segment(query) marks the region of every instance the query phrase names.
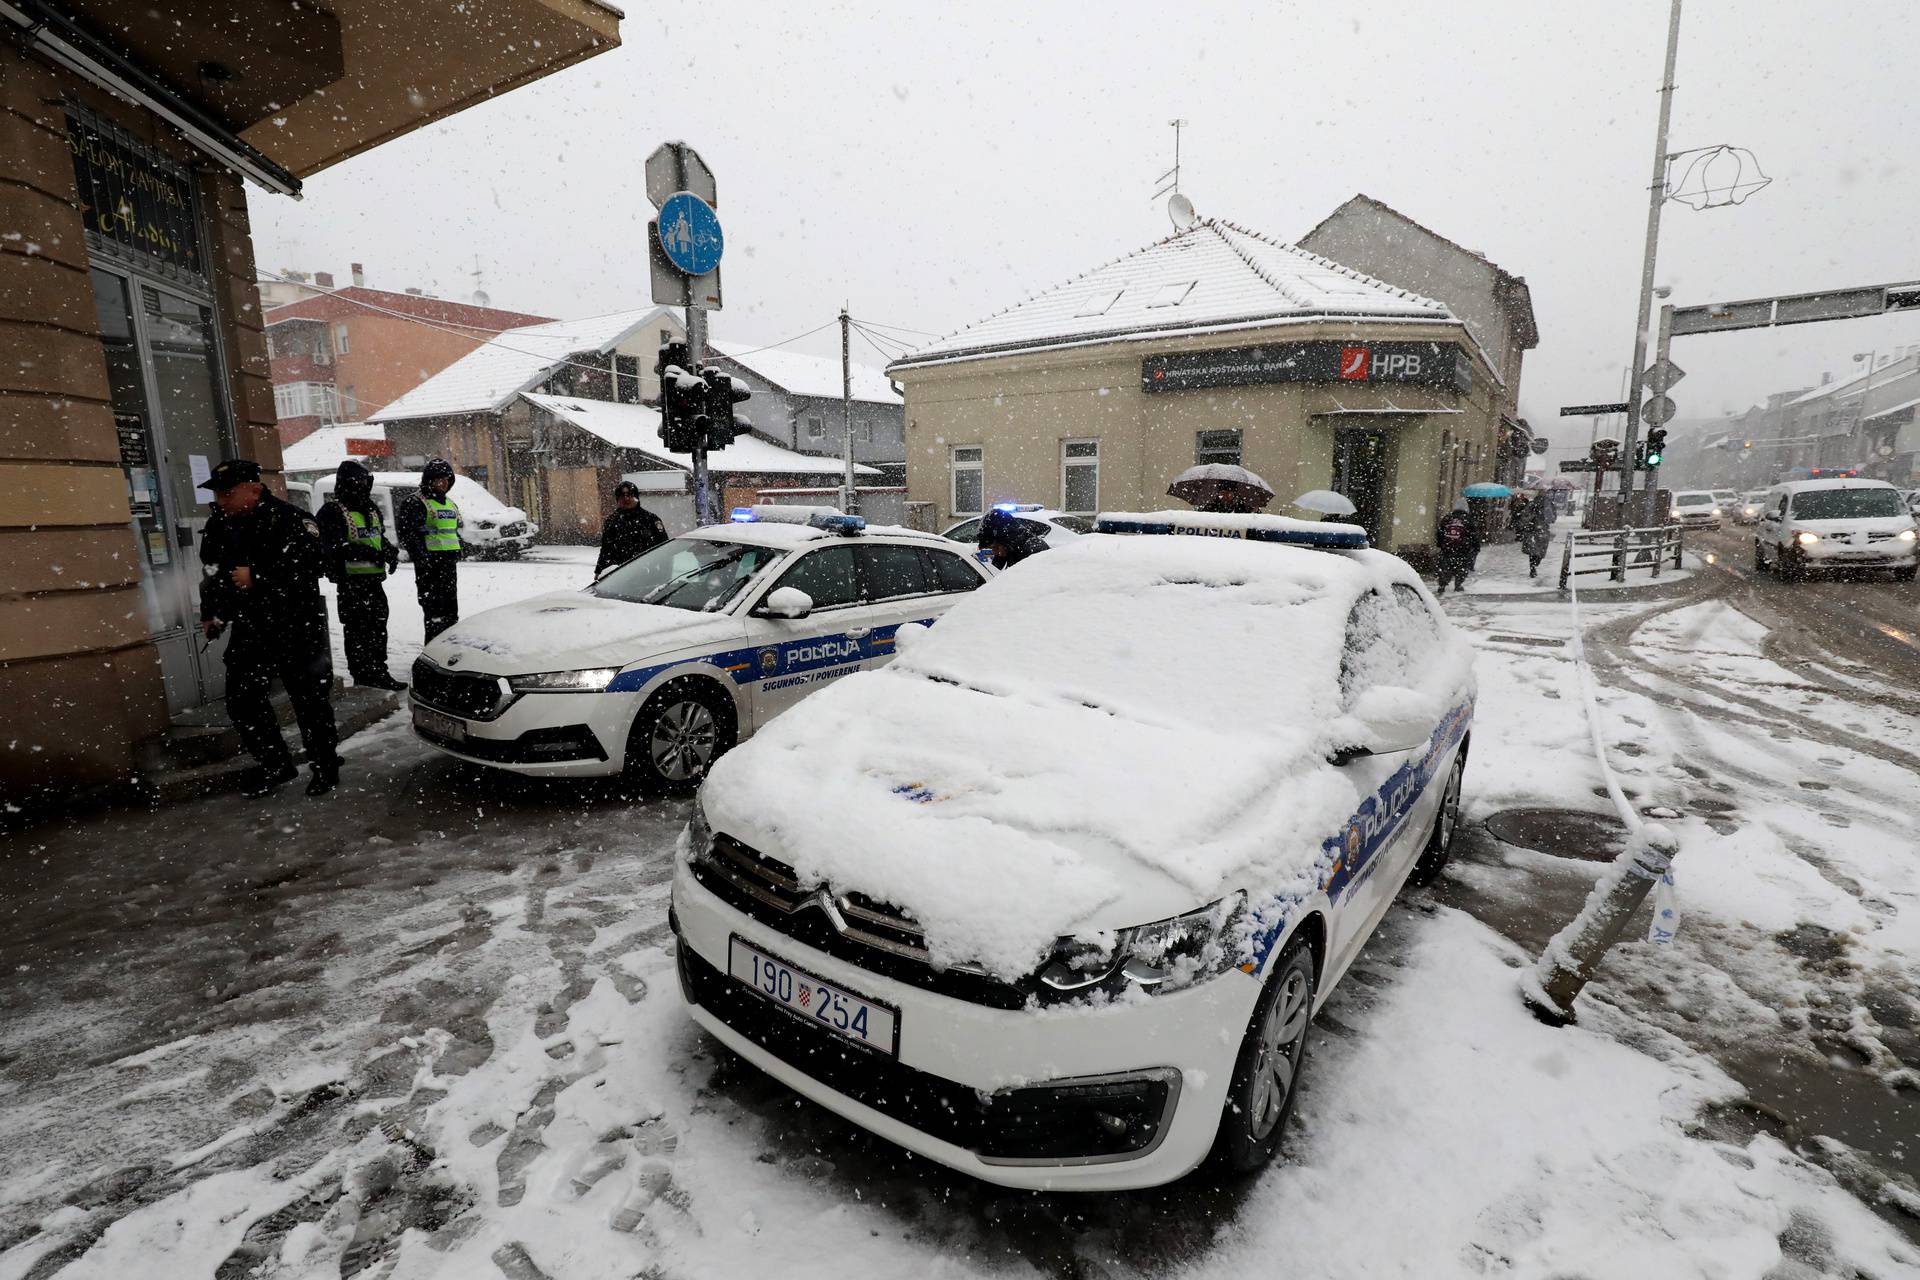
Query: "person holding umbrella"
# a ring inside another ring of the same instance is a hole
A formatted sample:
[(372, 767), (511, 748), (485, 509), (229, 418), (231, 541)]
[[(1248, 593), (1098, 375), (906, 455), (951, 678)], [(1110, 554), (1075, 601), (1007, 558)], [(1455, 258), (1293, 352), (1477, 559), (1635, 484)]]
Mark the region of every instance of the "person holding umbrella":
[(1221, 513), (1258, 513), (1276, 496), (1271, 487), (1258, 475), (1243, 467), (1229, 464), (1201, 464), (1189, 468), (1176, 477), (1167, 490), (1169, 496), (1187, 502), (1198, 511)]

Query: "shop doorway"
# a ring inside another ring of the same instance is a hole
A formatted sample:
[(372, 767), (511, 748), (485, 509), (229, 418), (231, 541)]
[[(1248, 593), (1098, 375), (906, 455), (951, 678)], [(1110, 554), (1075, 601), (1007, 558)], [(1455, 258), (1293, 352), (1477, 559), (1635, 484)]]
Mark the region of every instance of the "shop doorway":
[(1371, 543), (1380, 545), (1384, 497), (1390, 477), (1390, 443), (1386, 431), (1362, 428), (1342, 428), (1335, 431), (1333, 489), (1354, 503), (1357, 512), (1347, 519), (1365, 528)]
[(134, 268), (96, 264), (91, 275), (138, 555), (149, 632), (159, 652), (169, 713), (177, 713), (224, 696), (223, 640), (205, 645), (199, 633), (200, 540), (209, 514), (210, 492), (197, 487), (216, 463), (232, 452), (210, 300), (195, 298), (179, 285), (147, 278)]

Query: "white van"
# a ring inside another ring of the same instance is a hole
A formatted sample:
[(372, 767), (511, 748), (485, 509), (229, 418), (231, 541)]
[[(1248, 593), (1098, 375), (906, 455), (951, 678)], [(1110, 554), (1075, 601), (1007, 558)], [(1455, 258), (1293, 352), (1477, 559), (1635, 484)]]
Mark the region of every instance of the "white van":
[[(478, 558), (517, 558), (531, 545), (540, 528), (522, 509), (504, 504), (486, 488), (468, 477), (456, 475), (448, 498), (459, 508), (461, 519), (459, 533), (464, 553)], [(419, 472), (381, 472), (373, 474), (373, 496), (382, 508), (390, 530), (396, 530), (395, 508), (405, 497), (418, 490), (422, 477)], [(311, 482), (311, 509), (316, 511), (333, 496), (337, 477), (328, 474)]]
[(1898, 580), (1913, 581), (1920, 566), (1920, 528), (1899, 491), (1885, 481), (1862, 479), (1835, 479), (1792, 482), (1771, 488), (1755, 536), (1755, 570), (1775, 569), (1783, 578), (1796, 579), (1813, 569), (1886, 569)]

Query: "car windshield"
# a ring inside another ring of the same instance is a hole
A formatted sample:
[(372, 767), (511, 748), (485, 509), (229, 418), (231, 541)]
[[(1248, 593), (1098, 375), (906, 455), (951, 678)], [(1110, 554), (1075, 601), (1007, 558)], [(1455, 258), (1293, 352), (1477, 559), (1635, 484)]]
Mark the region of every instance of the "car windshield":
[(1706, 505), (1713, 501), (1711, 494), (1679, 494), (1675, 499), (1676, 505)]
[(589, 587), (591, 593), (604, 598), (697, 611), (711, 612), (724, 608), (759, 571), (782, 554), (775, 548), (701, 539), (681, 538), (662, 543), (609, 573)]
[(1792, 502), (1792, 514), (1795, 518), (1812, 520), (1893, 517), (1906, 515), (1897, 493), (1890, 488), (1842, 488), (1808, 491), (1795, 495)]
[(1052, 517), (1052, 523), (1076, 533), (1087, 534), (1093, 531), (1094, 523), (1091, 519), (1082, 516), (1062, 514)]

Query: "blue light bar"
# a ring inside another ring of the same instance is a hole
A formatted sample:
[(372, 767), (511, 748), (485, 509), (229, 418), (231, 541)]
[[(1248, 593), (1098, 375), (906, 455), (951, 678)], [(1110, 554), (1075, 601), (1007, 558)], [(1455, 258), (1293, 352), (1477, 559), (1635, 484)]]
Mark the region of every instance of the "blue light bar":
[(730, 514), (730, 521), (736, 523), (745, 523), (754, 522), (756, 517), (752, 507), (733, 508)]
[(1037, 511), (1043, 509), (1041, 504), (1025, 504), (1009, 502), (993, 504), (993, 510), (1005, 513), (1020, 513)]
[(1262, 523), (1205, 524), (1184, 522), (1162, 517), (1117, 516), (1101, 515), (1096, 520), (1095, 533), (1226, 538), (1288, 545), (1332, 549), (1362, 549), (1369, 545), (1364, 531), (1355, 527), (1332, 524), (1322, 527), (1303, 521), (1288, 521), (1289, 527), (1278, 527)]
[(809, 524), (824, 531), (850, 535), (861, 533), (866, 527), (866, 522), (863, 517), (851, 515), (837, 514), (839, 515), (817, 515), (808, 520)]

